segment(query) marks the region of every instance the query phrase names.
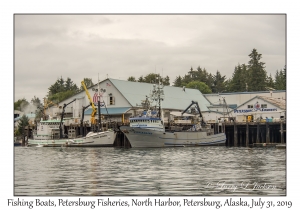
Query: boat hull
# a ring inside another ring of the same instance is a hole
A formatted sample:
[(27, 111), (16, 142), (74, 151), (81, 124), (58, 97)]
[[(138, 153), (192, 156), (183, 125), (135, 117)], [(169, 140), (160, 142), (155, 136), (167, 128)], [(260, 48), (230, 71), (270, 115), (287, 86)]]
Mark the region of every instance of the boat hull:
[(73, 147), (109, 147), (113, 146), (115, 138), (116, 135), (114, 131), (104, 131), (106, 132), (93, 133), (89, 134), (85, 137), (70, 139), (28, 139), (28, 146), (34, 146), (53, 147), (60, 147), (64, 146)]
[(133, 148), (140, 147), (173, 147), (180, 146), (178, 147), (190, 146), (218, 146), (225, 145), (226, 141), (226, 134), (222, 133), (211, 135), (207, 135), (206, 131), (196, 131), (198, 132), (193, 131), (171, 132), (157, 131), (148, 129), (138, 128), (134, 128), (127, 126), (121, 126), (120, 129), (126, 136), (130, 143)]

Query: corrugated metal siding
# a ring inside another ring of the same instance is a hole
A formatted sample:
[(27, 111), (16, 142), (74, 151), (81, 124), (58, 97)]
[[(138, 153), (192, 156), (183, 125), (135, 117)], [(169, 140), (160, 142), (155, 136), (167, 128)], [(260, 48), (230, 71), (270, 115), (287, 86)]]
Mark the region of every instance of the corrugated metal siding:
[[(202, 112), (203, 111), (208, 111), (207, 107), (210, 103), (206, 99), (199, 90), (186, 88), (184, 92), (182, 88), (170, 86), (165, 86), (163, 90), (164, 90), (165, 97), (164, 101), (162, 101), (161, 105), (163, 109), (174, 109), (183, 110), (190, 105), (192, 100), (197, 101)], [(113, 84), (129, 102), (133, 106), (137, 106), (137, 104), (141, 104), (141, 101), (146, 99), (146, 95), (148, 95), (153, 88), (153, 84), (125, 81), (123, 80), (109, 79)]]
[[(108, 112), (109, 115), (120, 114), (126, 113), (129, 109), (130, 111), (130, 107), (125, 107), (123, 108), (109, 108), (108, 107), (106, 112), (106, 109), (105, 108), (101, 108), (101, 110), (100, 108), (101, 114), (107, 115), (107, 112)], [(84, 113), (86, 115), (90, 115), (92, 112), (92, 108), (87, 109)], [(95, 114), (98, 115), (98, 112)]]

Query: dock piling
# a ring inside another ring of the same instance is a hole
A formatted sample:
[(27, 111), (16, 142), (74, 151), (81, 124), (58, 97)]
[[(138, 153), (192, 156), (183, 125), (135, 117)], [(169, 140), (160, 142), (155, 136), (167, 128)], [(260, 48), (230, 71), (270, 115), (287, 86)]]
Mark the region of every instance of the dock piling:
[(256, 143), (260, 143), (260, 124), (261, 123), (257, 122), (257, 134)]
[(269, 124), (267, 121), (266, 126), (266, 142), (267, 144), (270, 143), (270, 131)]
[(236, 147), (238, 143), (238, 132), (236, 123), (234, 121), (234, 146)]
[(250, 146), (249, 145), (249, 124), (247, 120), (246, 125), (246, 147)]

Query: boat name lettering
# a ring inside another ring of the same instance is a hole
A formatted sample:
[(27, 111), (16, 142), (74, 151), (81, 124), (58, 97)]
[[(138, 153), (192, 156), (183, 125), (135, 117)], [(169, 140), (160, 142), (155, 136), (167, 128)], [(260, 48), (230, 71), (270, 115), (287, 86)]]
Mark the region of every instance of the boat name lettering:
[(270, 111), (277, 111), (277, 108), (263, 108), (257, 109), (253, 108), (255, 109), (245, 109), (239, 110), (235, 109), (234, 112), (235, 113), (245, 113), (259, 111), (265, 112)]
[(138, 127), (143, 126), (147, 126), (147, 124), (138, 124), (136, 125), (132, 125), (132, 127), (136, 127), (134, 126)]
[[(104, 135), (100, 136), (100, 138), (105, 137), (107, 137), (107, 135)], [(99, 136), (95, 136), (95, 137), (92, 138), (94, 139), (99, 138), (97, 137)]]
[(134, 131), (134, 133), (145, 134), (153, 135), (152, 134), (151, 132), (146, 132)]

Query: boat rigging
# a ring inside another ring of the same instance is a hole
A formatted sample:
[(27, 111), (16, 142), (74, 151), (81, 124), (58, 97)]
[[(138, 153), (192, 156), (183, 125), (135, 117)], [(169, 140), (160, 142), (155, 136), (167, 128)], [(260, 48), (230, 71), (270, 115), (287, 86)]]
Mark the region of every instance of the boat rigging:
[(63, 120), (65, 112), (65, 110), (66, 106), (74, 102), (75, 101), (77, 100), (75, 99), (73, 100), (72, 101), (68, 103), (63, 105), (63, 110), (61, 115), (61, 119), (59, 127), (60, 133), (60, 138), (63, 138), (62, 129)]
[(192, 105), (196, 105), (196, 107), (198, 110), (201, 120), (201, 124), (203, 125), (207, 124), (204, 122), (203, 116), (200, 109), (198, 102), (194, 101), (192, 101), (190, 105), (182, 112), (182, 115), (187, 112), (187, 111)]

